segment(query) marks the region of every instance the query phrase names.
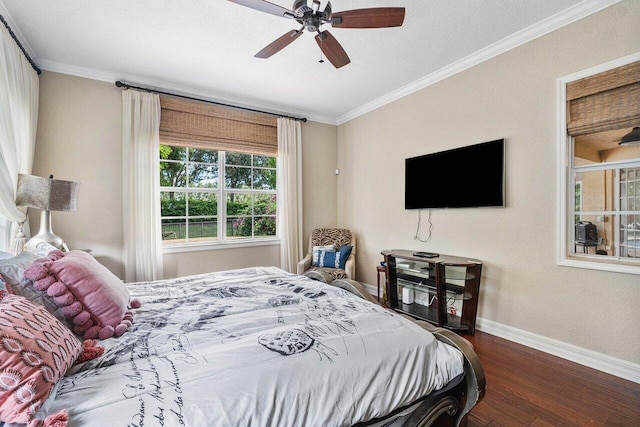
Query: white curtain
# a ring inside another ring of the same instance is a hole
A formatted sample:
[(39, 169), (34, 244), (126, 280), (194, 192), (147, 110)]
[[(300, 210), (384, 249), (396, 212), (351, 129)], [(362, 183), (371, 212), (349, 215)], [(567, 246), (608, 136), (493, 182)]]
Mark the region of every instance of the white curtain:
[(34, 154), (37, 122), (39, 85), (38, 75), (15, 42), (4, 25), (0, 24), (0, 250), (8, 251), (16, 231), (18, 223), (25, 221), (26, 216), (24, 211), (15, 206), (18, 173), (31, 174)]
[(302, 177), (301, 128), (299, 121), (283, 118), (278, 118), (278, 153), (277, 162), (278, 210), (278, 229), (281, 242), (280, 254), (281, 258), (281, 268), (292, 273), (296, 272), (297, 264), (302, 257)]
[(149, 93), (130, 90), (122, 92), (123, 98), (123, 160), (124, 256), (125, 282), (158, 280), (162, 278), (163, 267), (161, 239), (159, 188), (159, 147), (160, 101), (157, 95)]

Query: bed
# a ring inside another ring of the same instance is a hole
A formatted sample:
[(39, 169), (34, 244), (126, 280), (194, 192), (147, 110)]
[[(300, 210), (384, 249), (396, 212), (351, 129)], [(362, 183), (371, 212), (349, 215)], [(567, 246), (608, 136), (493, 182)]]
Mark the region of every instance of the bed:
[(335, 426), (431, 425), (436, 421), (460, 426), (469, 410), (484, 396), (484, 376), (482, 368), (469, 343), (451, 332), (403, 317), (381, 307), (358, 282), (339, 280), (327, 285), (321, 276), (297, 276), (273, 267), (261, 267), (205, 274), (169, 280), (126, 284), (131, 299), (140, 302), (140, 307), (132, 310), (134, 317), (131, 327), (121, 336), (98, 341), (106, 350), (97, 358), (72, 366), (56, 384), (51, 395), (39, 410), (36, 419), (67, 410), (69, 426)]

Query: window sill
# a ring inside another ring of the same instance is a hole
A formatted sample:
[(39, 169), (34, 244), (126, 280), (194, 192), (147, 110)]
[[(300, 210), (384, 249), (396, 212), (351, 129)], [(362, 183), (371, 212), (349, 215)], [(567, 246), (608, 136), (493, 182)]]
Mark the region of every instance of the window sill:
[(212, 242), (197, 244), (179, 244), (163, 246), (162, 250), (163, 254), (204, 251), (232, 249), (250, 247), (280, 245), (280, 239), (262, 239), (260, 240), (253, 240), (222, 242)]
[(562, 266), (591, 269), (596, 270), (640, 275), (640, 264), (634, 263), (633, 264), (620, 258), (614, 258), (612, 257), (604, 259), (596, 255), (590, 256), (586, 255), (584, 256), (574, 257), (574, 256), (562, 259), (558, 263), (558, 265)]

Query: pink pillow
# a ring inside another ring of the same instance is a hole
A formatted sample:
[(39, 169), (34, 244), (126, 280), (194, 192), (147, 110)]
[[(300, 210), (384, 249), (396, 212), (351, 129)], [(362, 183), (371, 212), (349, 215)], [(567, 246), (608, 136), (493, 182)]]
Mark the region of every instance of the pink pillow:
[(103, 339), (122, 335), (131, 325), (133, 319), (132, 314), (128, 309), (130, 294), (124, 283), (84, 251), (71, 251), (65, 254), (55, 250), (46, 258), (40, 259), (25, 270), (25, 277), (34, 281), (34, 287), (47, 293), (61, 309), (62, 314), (73, 322), (73, 331), (87, 339), (99, 338)]
[(56, 383), (73, 363), (82, 351), (82, 344), (62, 323), (55, 318), (43, 307), (17, 295), (6, 295), (0, 302), (0, 422), (19, 423), (28, 423), (48, 397)]

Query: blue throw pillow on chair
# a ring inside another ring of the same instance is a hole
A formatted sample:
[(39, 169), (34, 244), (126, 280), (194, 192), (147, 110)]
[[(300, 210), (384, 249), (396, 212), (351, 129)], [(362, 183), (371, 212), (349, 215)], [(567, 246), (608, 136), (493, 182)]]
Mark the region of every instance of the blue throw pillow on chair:
[(351, 253), (352, 249), (352, 245), (344, 245), (337, 251), (324, 251), (322, 250), (318, 251), (318, 263), (313, 265), (320, 267), (336, 268), (345, 269), (345, 264)]
[(317, 246), (313, 246), (312, 251), (312, 265), (314, 266), (318, 266), (319, 261), (320, 252), (324, 251), (325, 252), (333, 252), (337, 251), (335, 245), (331, 244), (332, 245)]

